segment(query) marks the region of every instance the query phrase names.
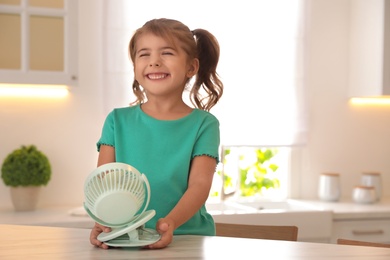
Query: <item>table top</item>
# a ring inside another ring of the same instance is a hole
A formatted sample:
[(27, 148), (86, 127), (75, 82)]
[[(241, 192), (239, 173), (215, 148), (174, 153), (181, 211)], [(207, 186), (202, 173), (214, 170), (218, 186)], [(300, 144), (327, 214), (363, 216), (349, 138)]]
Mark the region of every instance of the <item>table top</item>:
[(106, 250), (94, 247), (89, 242), (90, 229), (32, 226), (0, 225), (1, 234), (0, 239), (0, 259), (4, 260), (13, 259), (44, 259), (73, 259), (108, 259), (112, 260), (119, 259), (243, 259), (298, 259), (302, 260), (309, 259), (330, 259), (334, 260), (343, 259), (352, 259), (356, 260), (365, 259), (390, 260), (390, 249), (382, 248), (315, 243), (252, 239), (221, 237), (212, 237), (187, 235), (175, 236), (169, 247), (159, 250), (153, 250), (137, 248), (113, 248)]

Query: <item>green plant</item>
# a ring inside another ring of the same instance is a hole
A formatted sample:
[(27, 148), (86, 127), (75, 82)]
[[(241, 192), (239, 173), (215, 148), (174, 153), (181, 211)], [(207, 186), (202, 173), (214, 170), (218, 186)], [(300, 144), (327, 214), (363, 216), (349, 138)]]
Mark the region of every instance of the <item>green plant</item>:
[(5, 185), (14, 187), (21, 186), (38, 186), (47, 185), (51, 177), (51, 167), (48, 159), (45, 154), (38, 150), (33, 144), (29, 146), (22, 146), (9, 154), (5, 159), (2, 165), (1, 172), (1, 176), (3, 180)]
[[(278, 178), (272, 177), (270, 173), (276, 172), (279, 167), (271, 160), (278, 152), (278, 150), (274, 148), (264, 148), (262, 149), (257, 149), (253, 152), (256, 154), (255, 159), (252, 163), (243, 167), (239, 167), (240, 175), (240, 186), (241, 196), (245, 197), (248, 196), (252, 196), (256, 194), (262, 194), (262, 189), (276, 188), (280, 188), (280, 182)], [(244, 160), (243, 156), (240, 160)]]
[[(255, 148), (247, 147), (247, 148), (228, 148), (224, 150), (224, 159), (223, 163), (225, 166), (225, 172), (223, 180), (224, 190), (229, 192), (237, 190), (238, 188), (240, 196), (247, 197), (257, 195), (262, 195), (263, 190), (272, 188), (277, 190), (280, 186), (280, 181), (275, 174), (278, 170), (279, 166), (273, 162), (273, 159), (278, 152), (278, 148)], [(219, 192), (215, 191), (210, 196), (218, 196)], [(223, 171), (220, 170), (216, 172), (220, 177)], [(234, 154), (232, 154), (232, 149), (234, 149)]]

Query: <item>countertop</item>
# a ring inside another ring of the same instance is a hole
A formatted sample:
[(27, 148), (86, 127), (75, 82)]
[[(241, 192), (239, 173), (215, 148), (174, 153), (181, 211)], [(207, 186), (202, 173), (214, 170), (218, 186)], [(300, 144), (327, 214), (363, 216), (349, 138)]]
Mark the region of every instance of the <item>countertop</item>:
[[(62, 207), (40, 208), (34, 211), (28, 212), (16, 212), (12, 209), (0, 209), (0, 224), (33, 225), (63, 227), (88, 228), (92, 228), (95, 222), (87, 215), (82, 207), (69, 207)], [(314, 200), (298, 200), (301, 202), (308, 205), (313, 208), (319, 210), (329, 210), (333, 211), (333, 220), (364, 219), (390, 219), (390, 198), (385, 198), (378, 202), (371, 204), (358, 204), (350, 200), (342, 200), (338, 202), (326, 202)]]
[(113, 248), (106, 250), (94, 247), (89, 242), (89, 230), (84, 229), (48, 227), (6, 225), (0, 225), (1, 234), (0, 241), (0, 259), (27, 259), (31, 260), (38, 259), (95, 259), (182, 259), (293, 259), (306, 260), (329, 259), (336, 260), (351, 259), (358, 260), (367, 259), (386, 260), (390, 259), (390, 249), (386, 248), (330, 244), (286, 241), (209, 236), (191, 236), (187, 235), (175, 236), (172, 243), (166, 248), (159, 250), (152, 250), (137, 248)]
[(329, 210), (333, 211), (333, 220), (360, 219), (377, 219), (390, 218), (390, 198), (386, 197), (377, 202), (370, 204), (360, 204), (355, 202), (350, 199), (343, 199), (337, 202), (327, 202), (316, 200), (302, 200), (302, 202), (308, 204), (316, 209), (323, 210)]
[(17, 212), (12, 209), (4, 209), (0, 210), (0, 224), (9, 224), (23, 225), (44, 226), (64, 227), (85, 228), (92, 228), (95, 222), (86, 214), (85, 210), (81, 207), (69, 207), (61, 207), (39, 208), (34, 211), (21, 211)]

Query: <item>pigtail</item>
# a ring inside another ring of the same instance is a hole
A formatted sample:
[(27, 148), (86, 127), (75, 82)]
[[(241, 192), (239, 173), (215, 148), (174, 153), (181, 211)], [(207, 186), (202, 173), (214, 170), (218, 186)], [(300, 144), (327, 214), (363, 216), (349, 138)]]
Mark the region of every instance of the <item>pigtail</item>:
[[(219, 59), (220, 49), (218, 42), (212, 34), (206, 30), (202, 29), (197, 29), (192, 32), (196, 39), (199, 63), (199, 70), (196, 76), (196, 78), (191, 90), (190, 97), (191, 95), (191, 102), (198, 108), (208, 111), (219, 101), (223, 93), (223, 85), (216, 71)], [(200, 92), (202, 90), (207, 94), (203, 98)]]
[(144, 91), (141, 88), (138, 82), (134, 79), (132, 87), (133, 92), (136, 98), (136, 100), (130, 103), (130, 106), (140, 104), (142, 104), (145, 100), (146, 99)]
[[(144, 103), (146, 99), (145, 93), (138, 82), (134, 77), (132, 88), (133, 94), (134, 94), (136, 98), (135, 101), (131, 102), (130, 105), (131, 106)], [(132, 61), (134, 66), (136, 50), (135, 47), (136, 37), (132, 37), (129, 43), (129, 57)]]

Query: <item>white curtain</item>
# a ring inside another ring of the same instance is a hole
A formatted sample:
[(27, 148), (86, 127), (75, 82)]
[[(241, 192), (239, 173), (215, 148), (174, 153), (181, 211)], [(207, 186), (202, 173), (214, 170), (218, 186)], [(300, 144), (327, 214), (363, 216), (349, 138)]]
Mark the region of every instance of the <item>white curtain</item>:
[(300, 145), (306, 143), (306, 101), (304, 93), (303, 47), (304, 39), (304, 0), (264, 0), (218, 1), (200, 0), (190, 5), (178, 0), (161, 1), (157, 0), (143, 1), (115, 0), (105, 0), (104, 17), (106, 26), (104, 35), (105, 49), (105, 77), (106, 109), (127, 105), (132, 97), (131, 89), (132, 79), (132, 66), (127, 54), (127, 46), (133, 32), (148, 20), (163, 17), (180, 20), (191, 29), (202, 28), (208, 30), (216, 36), (221, 46), (221, 54), (218, 72), (225, 86), (224, 94), (220, 102), (211, 111), (221, 122), (221, 145), (281, 146)]
[(131, 14), (129, 10), (129, 4), (133, 1), (119, 0), (104, 0), (103, 11), (103, 42), (104, 46), (103, 61), (103, 79), (104, 83), (103, 96), (103, 102), (104, 111), (107, 115), (113, 108), (128, 106), (132, 95), (132, 89), (131, 91), (133, 73), (132, 66), (128, 53), (128, 46), (133, 30), (128, 20)]

